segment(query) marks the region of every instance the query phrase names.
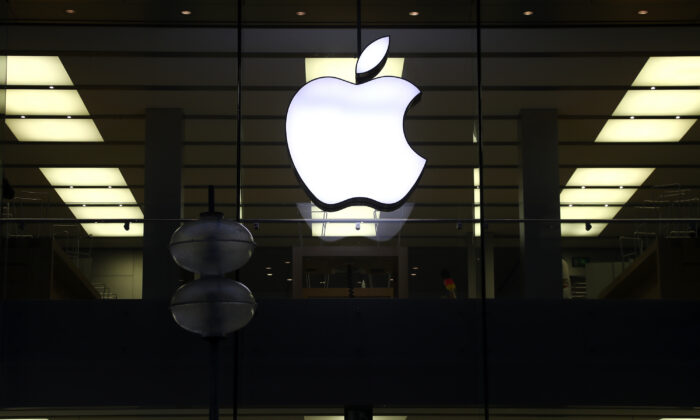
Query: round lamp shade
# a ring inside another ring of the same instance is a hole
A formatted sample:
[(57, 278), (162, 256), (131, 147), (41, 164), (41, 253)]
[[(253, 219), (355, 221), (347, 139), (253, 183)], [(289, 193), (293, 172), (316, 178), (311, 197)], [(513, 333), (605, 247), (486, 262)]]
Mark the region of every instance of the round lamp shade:
[(216, 214), (210, 215), (204, 214), (200, 220), (183, 225), (173, 233), (170, 243), (170, 253), (177, 264), (188, 271), (200, 273), (204, 276), (221, 275), (236, 270), (246, 264), (252, 255), (255, 245), (253, 238), (249, 230), (239, 223), (224, 219)]
[(256, 303), (249, 289), (244, 285), (231, 279), (220, 277), (207, 277), (196, 280), (190, 281), (177, 289), (171, 300), (170, 309), (176, 323), (184, 329), (204, 337), (223, 337), (247, 325), (255, 313)]

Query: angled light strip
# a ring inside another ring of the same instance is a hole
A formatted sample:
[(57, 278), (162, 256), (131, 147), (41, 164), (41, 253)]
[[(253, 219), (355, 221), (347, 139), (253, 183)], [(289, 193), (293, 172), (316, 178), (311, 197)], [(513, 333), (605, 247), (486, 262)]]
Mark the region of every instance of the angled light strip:
[(700, 115), (700, 90), (678, 90), (674, 89), (664, 90), (653, 90), (631, 90), (627, 92), (613, 113), (613, 116), (686, 116)]
[(40, 86), (72, 86), (73, 83), (68, 74), (59, 57), (55, 56), (8, 56), (7, 61), (7, 84), (23, 86), (27, 85)]
[(700, 86), (700, 56), (672, 56), (670, 57), (650, 57), (632, 84), (632, 86)]
[[(55, 86), (74, 86), (59, 57), (53, 56), (7, 56), (7, 85), (12, 86), (36, 86), (42, 89), (6, 89), (6, 114), (18, 116), (22, 118), (6, 118), (5, 123), (19, 141), (49, 141), (54, 142), (77, 141), (104, 141), (92, 119), (70, 119), (71, 116), (89, 116), (89, 113), (77, 90), (71, 89), (54, 89)], [(65, 116), (66, 119), (25, 118), (35, 116)]]
[[(560, 195), (560, 218), (564, 220), (579, 219), (613, 219), (619, 212), (624, 204), (628, 202), (637, 190), (653, 172), (655, 168), (577, 168), (568, 181), (565, 188)], [(608, 223), (591, 223), (591, 228), (587, 231), (584, 223), (561, 223), (561, 236), (587, 236), (594, 237), (600, 235)], [(589, 187), (611, 187), (609, 188), (587, 188)]]
[(89, 119), (15, 119), (5, 119), (6, 124), (18, 140), (29, 142), (33, 141), (72, 142), (101, 142), (103, 140), (93, 120)]
[(685, 118), (683, 119), (610, 119), (606, 123), (596, 139), (596, 142), (677, 142), (682, 139), (697, 120)]
[[(355, 67), (357, 62), (357, 58), (305, 58), (305, 68), (306, 82), (322, 77), (335, 77), (347, 81), (351, 83), (355, 83)], [(404, 58), (393, 57), (395, 58), (388, 58), (383, 68), (376, 77), (390, 76), (401, 77), (404, 64)]]
[(631, 119), (627, 120), (613, 119), (608, 120), (596, 138), (595, 142), (679, 142), (697, 120), (692, 118), (680, 119), (681, 116), (700, 115), (700, 89), (656, 89), (657, 86), (700, 86), (700, 57), (694, 56), (685, 57), (650, 57), (632, 84), (636, 87), (649, 87), (649, 90), (628, 90), (613, 113), (613, 116), (623, 116), (633, 118), (639, 116), (668, 116), (670, 119)]
[(127, 186), (126, 182), (118, 168), (39, 168), (50, 184), (55, 187), (86, 186), (100, 186), (104, 187), (115, 186)]
[[(118, 168), (39, 168), (42, 173), (53, 187), (62, 200), (69, 205), (69, 209), (77, 219), (143, 219), (143, 214), (132, 193), (127, 187), (126, 182)], [(89, 235), (96, 237), (138, 237), (143, 236), (143, 223), (134, 223), (127, 232), (122, 223), (80, 223)]]

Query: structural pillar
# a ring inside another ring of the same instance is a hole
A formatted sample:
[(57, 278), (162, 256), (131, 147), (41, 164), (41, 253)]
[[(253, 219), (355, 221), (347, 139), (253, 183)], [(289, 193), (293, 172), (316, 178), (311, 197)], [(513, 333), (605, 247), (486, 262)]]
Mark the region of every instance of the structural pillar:
[[(182, 166), (184, 127), (182, 109), (146, 109), (145, 173), (145, 188), (144, 213), (146, 219), (177, 219), (182, 218), (183, 205), (182, 194)], [(177, 222), (152, 222), (144, 224), (143, 258), (143, 299), (169, 299), (177, 286), (181, 275), (169, 252), (169, 242), (172, 234), (181, 225)]]
[[(559, 204), (560, 189), (559, 184), (558, 140), (557, 111), (553, 109), (528, 109), (521, 110), (519, 122), (519, 166), (520, 170), (519, 197), (519, 215), (521, 219), (558, 219), (560, 215)], [(522, 273), (520, 285), (521, 296), (531, 298), (562, 298), (561, 263), (561, 229), (559, 223), (547, 222), (520, 222), (520, 248)]]

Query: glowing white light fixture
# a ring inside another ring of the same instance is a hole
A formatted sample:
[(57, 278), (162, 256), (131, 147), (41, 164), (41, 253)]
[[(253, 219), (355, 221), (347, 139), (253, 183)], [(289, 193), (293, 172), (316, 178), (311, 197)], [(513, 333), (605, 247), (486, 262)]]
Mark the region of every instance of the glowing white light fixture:
[[(335, 77), (354, 84), (357, 78), (355, 73), (357, 60), (356, 58), (306, 58), (305, 63), (306, 83), (315, 79), (323, 77)], [(387, 58), (386, 64), (376, 77), (392, 76), (401, 78), (404, 64), (404, 58), (396, 57)]]
[(136, 204), (136, 201), (131, 191), (127, 188), (55, 188), (55, 190), (63, 202), (69, 205), (74, 204)]
[[(69, 206), (70, 210), (77, 219), (143, 219), (143, 214), (141, 210), (138, 206), (126, 206)], [(139, 237), (143, 236), (143, 223), (135, 223), (131, 225), (128, 231), (124, 229), (123, 223), (82, 223), (81, 225), (89, 235), (97, 237)]]
[[(637, 87), (649, 87), (649, 90), (628, 90), (612, 115), (617, 116), (629, 116), (631, 121), (617, 120), (608, 120), (596, 139), (596, 142), (675, 142), (680, 141), (696, 121), (696, 119), (680, 119), (681, 115), (700, 115), (700, 92), (696, 89), (677, 89), (659, 90), (657, 86), (700, 86), (700, 56), (686, 56), (684, 57), (649, 57), (642, 69), (631, 85)], [(669, 119), (635, 119), (634, 116), (669, 116)]]
[(568, 187), (593, 186), (597, 187), (618, 186), (631, 186), (636, 187), (642, 185), (651, 174), (655, 168), (577, 168), (568, 181), (566, 185)]
[(73, 83), (58, 56), (7, 56), (7, 85), (30, 86), (44, 86), (48, 85), (61, 86), (72, 86)]
[[(592, 219), (613, 219), (621, 209), (623, 205), (629, 201), (637, 190), (653, 172), (655, 168), (577, 168), (572, 175), (560, 195), (560, 219)], [(591, 228), (587, 230), (584, 223), (579, 222), (575, 223), (561, 223), (561, 236), (587, 236), (592, 237), (600, 235), (608, 223), (590, 223)], [(608, 188), (589, 188), (591, 187), (610, 187)]]
[[(374, 237), (377, 233), (377, 224), (364, 222), (359, 224), (360, 229), (357, 229), (357, 222), (343, 223), (329, 222), (331, 223), (312, 223), (312, 236), (317, 237)], [(354, 220), (365, 220), (378, 221), (380, 216), (380, 212), (370, 207), (364, 206), (353, 206), (334, 212), (326, 212), (313, 205), (311, 213), (311, 217), (312, 221), (328, 221), (349, 219)]]
[(37, 141), (60, 142), (72, 141), (73, 142), (98, 142), (103, 140), (93, 120), (91, 119), (5, 119), (6, 124), (18, 140), (23, 141)]
[(612, 115), (615, 116), (626, 116), (630, 115), (639, 116), (651, 116), (700, 115), (700, 91), (694, 90), (666, 89), (668, 90), (629, 90), (620, 102)]
[[(351, 206), (338, 211), (323, 211), (312, 203), (297, 203), (298, 210), (311, 229), (312, 235), (326, 241), (336, 241), (345, 237), (365, 237), (379, 242), (388, 240), (397, 235), (405, 224), (404, 220), (410, 216), (413, 208), (413, 203), (405, 203), (400, 208), (388, 212), (376, 210), (367, 206)], [(350, 220), (347, 222), (332, 222), (336, 220)], [(388, 223), (386, 219), (394, 219)], [(285, 263), (289, 265), (290, 261)]]
[(70, 186), (127, 186), (126, 182), (118, 168), (39, 168), (50, 184), (55, 187)]
[(636, 190), (632, 188), (623, 189), (615, 188), (590, 188), (585, 190), (573, 188), (564, 188), (560, 195), (560, 203), (590, 204), (623, 204), (629, 201)]
[(671, 57), (649, 57), (644, 66), (632, 84), (632, 86), (700, 86), (700, 56), (673, 56)]
[(36, 89), (8, 89), (6, 92), (7, 110), (7, 114), (12, 115), (87, 115), (89, 114), (77, 90), (58, 90)]
[[(480, 183), (480, 177), (479, 168), (473, 168), (473, 186), (474, 184), (473, 195), (474, 209), (473, 213), (474, 215), (474, 219), (478, 219), (481, 217), (480, 200), (480, 189), (479, 191)], [(481, 223), (477, 222), (474, 225), (474, 237), (481, 237)]]
[[(336, 210), (352, 204), (369, 204), (373, 207), (391, 210), (396, 209), (412, 190), (423, 171), (426, 161), (409, 146), (403, 133), (403, 120), (406, 110), (421, 92), (412, 84), (397, 77), (380, 77), (357, 85), (332, 77), (321, 77), (308, 83), (297, 92), (289, 107), (286, 124), (287, 143), (295, 169), (315, 203), (325, 210)], [(361, 55), (357, 74), (361, 79), (372, 73), (370, 69), (378, 70), (387, 56), (389, 42), (387, 37), (373, 42), (364, 50), (371, 52), (370, 60)]]
[(124, 229), (124, 225), (121, 223), (84, 223), (80, 225), (83, 227), (87, 234), (93, 237), (143, 237), (144, 228), (142, 223), (131, 223), (128, 231)]
[[(77, 219), (130, 219), (134, 220), (143, 219), (143, 214), (132, 193), (128, 188), (113, 188), (127, 186), (126, 182), (118, 168), (38, 168), (53, 187), (63, 202), (69, 205), (69, 209)], [(133, 223), (127, 231), (122, 223), (80, 223), (89, 235), (95, 236), (118, 237), (138, 237), (143, 236), (143, 223)]]
[[(73, 89), (54, 89), (55, 86), (74, 86), (59, 57), (53, 56), (7, 56), (7, 85), (12, 86), (48, 86), (49, 89), (6, 89), (6, 114), (11, 115), (21, 115), (20, 119), (6, 118), (5, 123), (19, 141), (76, 141), (80, 142), (93, 141), (104, 141), (92, 119), (72, 119), (71, 116), (89, 116), (88, 111), (77, 90)], [(24, 118), (31, 115), (50, 116), (66, 116), (66, 119)]]
[(601, 131), (596, 138), (595, 142), (676, 142), (680, 141), (697, 120), (694, 119), (638, 119), (634, 120), (622, 119), (612, 119), (608, 120)]

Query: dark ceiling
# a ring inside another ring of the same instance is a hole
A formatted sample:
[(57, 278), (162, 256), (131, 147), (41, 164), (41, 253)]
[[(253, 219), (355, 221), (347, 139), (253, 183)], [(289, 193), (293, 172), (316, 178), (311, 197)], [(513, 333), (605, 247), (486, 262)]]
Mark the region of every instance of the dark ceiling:
[[(7, 55), (59, 55), (104, 138), (105, 143), (19, 143), (3, 125), (0, 152), (6, 176), (19, 192), (45, 193), (47, 205), (23, 207), (17, 216), (72, 217), (37, 169), (43, 166), (119, 166), (138, 201), (142, 204), (144, 177), (144, 113), (148, 107), (181, 107), (185, 114), (184, 185), (185, 217), (194, 217), (205, 208), (207, 184), (217, 185), (218, 206), (230, 216), (234, 215), (236, 158), (236, 28), (212, 26), (235, 23), (235, 3), (219, 1), (7, 1), (5, 20), (16, 24), (1, 26)], [(686, 25), (700, 17), (699, 1), (611, 1), (583, 0), (526, 2), (535, 15), (522, 16), (526, 1), (484, 1), (484, 21), (497, 27), (483, 30), (484, 171), (486, 215), (491, 218), (518, 218), (517, 116), (522, 108), (555, 108), (559, 111), (560, 181), (563, 186), (576, 167), (621, 166), (658, 168), (617, 218), (658, 216), (643, 204), (659, 197), (660, 191), (684, 188), (689, 196), (700, 196), (700, 130), (697, 123), (679, 144), (593, 144), (594, 139), (650, 55), (699, 55), (700, 28)], [(426, 1), (401, 2), (369, 1), (363, 5), (364, 43), (385, 34), (392, 35), (391, 55), (405, 57), (404, 77), (423, 90), (422, 101), (408, 112), (404, 130), (412, 147), (429, 161), (426, 171), (409, 201), (416, 204), (410, 218), (433, 219), (467, 219), (473, 216), (473, 168), (480, 164), (472, 135), (477, 114), (475, 36), (470, 2)], [(354, 17), (355, 2), (302, 1), (293, 7), (284, 1), (250, 1), (245, 4), (242, 75), (243, 204), (245, 220), (299, 218), (297, 203), (309, 201), (294, 175), (285, 145), (284, 118), (289, 101), (304, 81), (304, 56), (353, 56), (355, 45)], [(460, 244), (472, 234), (470, 225), (457, 232), (453, 223), (407, 225), (401, 234), (422, 244)], [(255, 235), (262, 244), (289, 244), (298, 242), (300, 229), (295, 225), (272, 224)], [(505, 238), (518, 236), (516, 223), (491, 226), (490, 231)], [(628, 224), (612, 224), (602, 234), (610, 239), (636, 228)], [(570, 23), (585, 24), (578, 28), (549, 28)], [(635, 23), (674, 23), (667, 26), (635, 25)], [(66, 23), (128, 24), (75, 26)], [(407, 16), (408, 9), (421, 11), (417, 18)], [(306, 10), (307, 16), (297, 17), (296, 10)], [(642, 8), (650, 10), (648, 15), (636, 14)], [(193, 11), (191, 16), (179, 15), (185, 9)]]

